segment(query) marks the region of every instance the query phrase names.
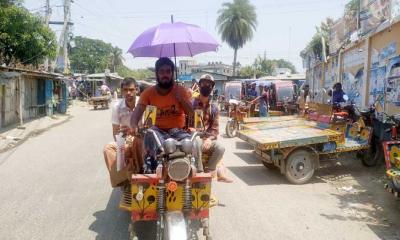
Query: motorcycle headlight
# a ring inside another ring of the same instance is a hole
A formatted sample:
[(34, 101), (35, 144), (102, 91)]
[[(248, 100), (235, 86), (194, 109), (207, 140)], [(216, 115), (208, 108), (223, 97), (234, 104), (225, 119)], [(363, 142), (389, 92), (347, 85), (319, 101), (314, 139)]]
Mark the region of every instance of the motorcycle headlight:
[(191, 140), (187, 138), (180, 141), (180, 150), (185, 153), (187, 154), (191, 154), (193, 149), (193, 144)]
[(182, 181), (186, 179), (189, 175), (191, 170), (191, 166), (189, 160), (185, 158), (181, 158), (170, 161), (168, 164), (168, 174), (171, 179), (175, 181)]
[(166, 154), (170, 154), (174, 153), (177, 149), (176, 142), (177, 141), (172, 138), (169, 138), (165, 140), (163, 144), (163, 147), (166, 153)]

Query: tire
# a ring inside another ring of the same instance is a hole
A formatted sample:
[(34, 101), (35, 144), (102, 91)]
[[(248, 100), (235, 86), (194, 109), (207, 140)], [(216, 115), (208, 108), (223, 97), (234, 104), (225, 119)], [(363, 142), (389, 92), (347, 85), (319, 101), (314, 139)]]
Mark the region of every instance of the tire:
[(226, 125), (226, 135), (231, 138), (236, 137), (237, 135), (238, 130), (238, 126), (236, 121), (231, 119), (230, 121), (229, 119)]
[(270, 163), (263, 161), (261, 161), (264, 166), (269, 169), (273, 169), (277, 167), (273, 164), (275, 163)]
[(400, 181), (396, 179), (392, 179), (390, 180), (392, 184), (393, 190), (399, 193), (400, 193)]
[(377, 143), (372, 143), (369, 149), (360, 153), (357, 154), (357, 157), (360, 158), (364, 166), (369, 167), (373, 167), (379, 164), (379, 163), (383, 163), (384, 161), (383, 147), (378, 143), (380, 142), (375, 142)]
[(303, 149), (298, 149), (300, 150), (295, 150), (290, 154), (286, 160), (285, 175), (288, 181), (293, 184), (302, 184), (306, 183), (313, 177), (315, 170), (315, 154), (309, 150)]
[(94, 107), (94, 110), (97, 110), (98, 106), (96, 104)]

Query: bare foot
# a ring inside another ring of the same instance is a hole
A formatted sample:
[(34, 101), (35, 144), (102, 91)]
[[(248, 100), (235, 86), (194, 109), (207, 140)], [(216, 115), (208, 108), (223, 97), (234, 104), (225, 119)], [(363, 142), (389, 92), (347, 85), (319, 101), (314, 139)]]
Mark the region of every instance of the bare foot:
[(228, 183), (232, 183), (233, 181), (233, 180), (225, 176), (221, 176), (217, 178), (217, 181), (222, 182)]

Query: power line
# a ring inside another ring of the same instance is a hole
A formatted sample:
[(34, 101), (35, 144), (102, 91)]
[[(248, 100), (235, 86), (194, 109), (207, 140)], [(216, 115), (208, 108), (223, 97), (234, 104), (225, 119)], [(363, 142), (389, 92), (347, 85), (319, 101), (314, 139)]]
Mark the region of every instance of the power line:
[[(177, 16), (188, 17), (196, 17), (213, 16), (217, 16), (217, 13), (208, 13), (213, 11), (216, 9), (201, 9), (173, 10), (151, 11), (145, 11), (123, 12), (119, 12), (120, 14), (115, 15), (115, 10), (113, 13), (109, 13), (102, 11), (102, 13), (93, 11), (88, 9), (80, 4), (76, 2), (74, 3), (79, 6), (86, 11), (95, 16), (104, 17), (120, 18), (125, 19), (133, 19), (146, 18), (154, 16), (159, 16), (164, 13), (170, 15), (173, 11)], [(321, 11), (321, 8), (314, 9), (288, 10), (283, 10), (277, 11), (271, 10), (271, 8), (265, 5), (264, 6), (255, 8), (257, 12), (273, 15), (271, 14), (282, 14), (303, 13)], [(337, 5), (339, 4), (338, 8), (343, 8), (342, 3), (333, 1), (324, 2), (318, 1), (319, 2), (313, 1), (314, 5), (322, 5), (320, 4), (329, 5), (333, 4)], [(290, 6), (294, 6), (298, 5), (302, 6), (306, 6), (306, 4), (302, 4), (301, 2), (297, 4), (290, 4)], [(332, 11), (332, 8), (328, 9)]]

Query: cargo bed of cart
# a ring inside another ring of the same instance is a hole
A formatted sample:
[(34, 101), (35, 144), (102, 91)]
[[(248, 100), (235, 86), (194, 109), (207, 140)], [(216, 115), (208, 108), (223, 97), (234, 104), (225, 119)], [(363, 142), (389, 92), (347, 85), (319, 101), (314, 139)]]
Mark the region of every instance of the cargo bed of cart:
[(321, 155), (364, 150), (369, 149), (369, 141), (371, 132), (371, 128), (367, 127), (360, 128), (361, 125), (340, 123), (336, 124), (323, 123), (316, 121), (310, 121), (302, 118), (290, 116), (284, 116), (282, 117), (266, 119), (257, 123), (253, 121), (243, 125), (238, 137), (254, 146), (256, 154), (260, 156), (263, 163), (266, 167), (278, 167), (291, 183), (302, 184), (310, 180), (314, 173), (315, 169), (319, 167), (319, 160)]

